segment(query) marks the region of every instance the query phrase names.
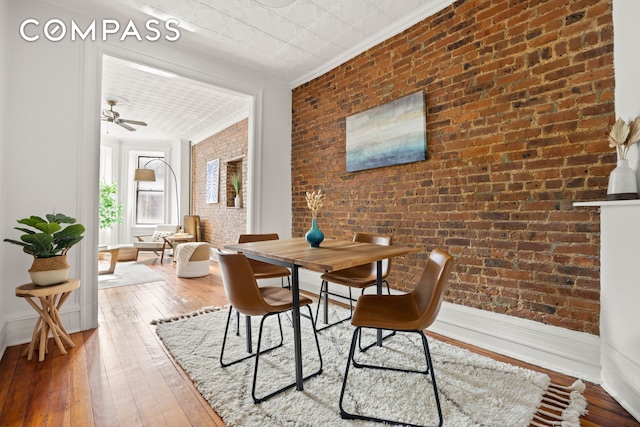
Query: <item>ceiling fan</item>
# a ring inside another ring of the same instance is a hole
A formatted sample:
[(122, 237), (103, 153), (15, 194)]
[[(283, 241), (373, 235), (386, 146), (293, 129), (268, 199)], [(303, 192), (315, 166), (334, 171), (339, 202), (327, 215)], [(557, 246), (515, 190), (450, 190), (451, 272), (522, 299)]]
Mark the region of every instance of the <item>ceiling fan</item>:
[(122, 127), (130, 131), (137, 131), (130, 124), (142, 126), (148, 126), (145, 122), (133, 120), (124, 119), (120, 118), (120, 114), (112, 109), (117, 103), (117, 101), (111, 99), (107, 99), (107, 104), (111, 107), (108, 109), (102, 109), (102, 116), (101, 120), (113, 123)]

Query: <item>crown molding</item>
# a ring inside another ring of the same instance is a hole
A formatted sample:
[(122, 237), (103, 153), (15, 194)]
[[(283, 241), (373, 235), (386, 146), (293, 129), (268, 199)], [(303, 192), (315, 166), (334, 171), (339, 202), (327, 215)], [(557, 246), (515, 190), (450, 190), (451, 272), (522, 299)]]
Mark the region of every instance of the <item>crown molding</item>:
[(403, 19), (398, 21), (393, 25), (387, 27), (385, 31), (381, 31), (357, 44), (353, 47), (342, 54), (325, 63), (308, 73), (292, 81), (289, 86), (293, 89), (326, 73), (371, 48), (396, 35), (427, 18), (439, 12), (455, 2), (455, 0), (434, 0)]

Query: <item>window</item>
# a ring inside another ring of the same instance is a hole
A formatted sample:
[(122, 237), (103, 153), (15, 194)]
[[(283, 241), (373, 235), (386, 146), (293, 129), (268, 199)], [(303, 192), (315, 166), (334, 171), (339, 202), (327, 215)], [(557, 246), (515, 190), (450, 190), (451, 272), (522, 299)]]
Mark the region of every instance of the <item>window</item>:
[(137, 161), (137, 168), (153, 169), (155, 172), (156, 181), (138, 181), (136, 191), (136, 224), (148, 225), (161, 224), (165, 222), (164, 216), (165, 194), (165, 165), (162, 161), (153, 161), (157, 159), (164, 161), (164, 157), (155, 156), (138, 156)]

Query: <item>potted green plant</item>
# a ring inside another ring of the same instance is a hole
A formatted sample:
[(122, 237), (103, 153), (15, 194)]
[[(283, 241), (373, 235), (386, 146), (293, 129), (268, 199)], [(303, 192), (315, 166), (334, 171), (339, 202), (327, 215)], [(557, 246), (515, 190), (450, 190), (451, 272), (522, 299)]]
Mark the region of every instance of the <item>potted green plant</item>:
[(239, 173), (235, 173), (231, 175), (230, 179), (235, 191), (236, 195), (234, 200), (234, 204), (236, 208), (241, 206), (241, 199), (240, 192), (242, 184), (242, 175)]
[(69, 249), (77, 243), (82, 240), (85, 227), (76, 223), (76, 219), (63, 214), (54, 212), (46, 215), (46, 220), (38, 216), (32, 216), (16, 221), (31, 228), (13, 227), (24, 233), (19, 240), (9, 239), (4, 239), (5, 242), (15, 244), (22, 247), (24, 252), (34, 257), (34, 261), (29, 271), (33, 283), (42, 286), (52, 285), (64, 282), (68, 276), (69, 265), (67, 264), (66, 255)]
[(116, 198), (117, 192), (117, 184), (108, 184), (105, 182), (101, 182), (100, 185), (99, 222), (99, 229), (106, 229), (111, 228), (115, 223), (120, 224), (122, 220), (123, 204), (117, 202)]

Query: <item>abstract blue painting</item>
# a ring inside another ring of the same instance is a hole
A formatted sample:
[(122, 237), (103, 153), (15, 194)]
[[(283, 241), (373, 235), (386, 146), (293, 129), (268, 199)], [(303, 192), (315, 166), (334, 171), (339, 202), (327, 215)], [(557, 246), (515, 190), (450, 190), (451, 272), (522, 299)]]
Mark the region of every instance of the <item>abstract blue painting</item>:
[(219, 197), (219, 169), (220, 159), (217, 159), (207, 162), (206, 177), (206, 203), (218, 203)]
[(350, 172), (426, 160), (427, 154), (425, 100), (424, 92), (420, 91), (388, 103), (347, 117), (346, 122), (346, 170)]

